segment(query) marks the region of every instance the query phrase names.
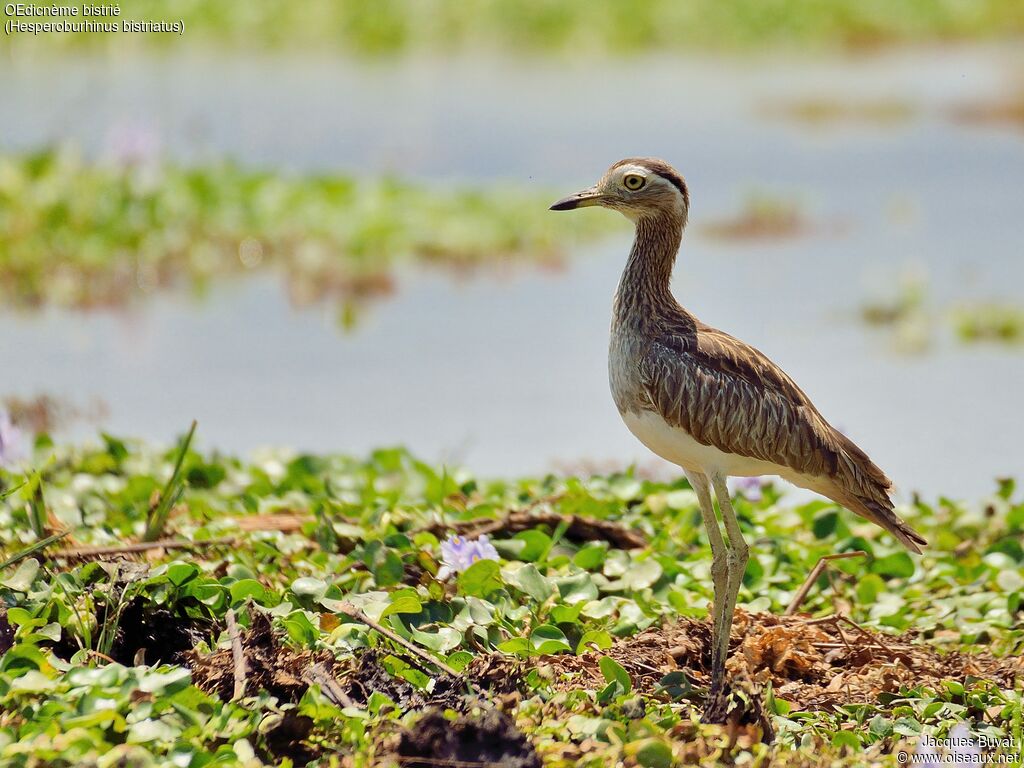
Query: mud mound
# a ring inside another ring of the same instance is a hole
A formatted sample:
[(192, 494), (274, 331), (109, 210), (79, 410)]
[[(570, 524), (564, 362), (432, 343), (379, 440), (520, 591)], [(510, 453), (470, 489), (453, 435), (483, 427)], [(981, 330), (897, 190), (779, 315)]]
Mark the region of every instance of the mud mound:
[[(334, 658), (327, 652), (297, 651), (279, 643), (272, 630), (270, 619), (266, 615), (253, 611), (250, 628), (242, 633), (242, 644), (247, 670), (247, 693), (251, 695), (260, 690), (266, 690), (282, 702), (297, 703), (309, 686), (303, 679), (303, 673), (319, 661), (330, 668)], [(232, 650), (220, 649), (209, 655), (200, 655), (194, 650), (187, 653), (187, 662), (193, 673), (193, 681), (198, 687), (227, 701), (232, 697), (234, 684), (233, 673), (234, 666)]]
[(541, 768), (541, 760), (530, 743), (508, 716), (496, 710), (489, 710), (478, 717), (462, 716), (453, 721), (447, 719), (438, 709), (429, 710), (416, 724), (415, 728), (402, 732), (396, 752), (402, 765), (408, 768), (433, 768), (438, 765), (484, 765), (494, 768)]

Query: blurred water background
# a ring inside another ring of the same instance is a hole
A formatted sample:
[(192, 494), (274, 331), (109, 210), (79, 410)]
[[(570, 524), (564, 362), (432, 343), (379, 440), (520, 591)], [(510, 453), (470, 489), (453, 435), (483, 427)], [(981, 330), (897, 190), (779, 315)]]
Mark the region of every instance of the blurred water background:
[[(691, 222), (674, 278), (675, 295), (701, 318), (761, 348), (795, 379), (831, 421), (853, 437), (894, 477), (900, 490), (971, 498), (992, 491), (995, 475), (1024, 475), (1020, 409), (1024, 364), (1021, 346), (962, 343), (942, 319), (944, 309), (962, 302), (1019, 301), (1024, 277), (1024, 135), (1021, 124), (964, 120), (1015, 93), (1024, 60), (1019, 45), (966, 44), (904, 48), (857, 55), (739, 57), (716, 54), (538, 59), (482, 55), (410, 56), (369, 62), (330, 54), (164, 53), (121, 58), (71, 51), (3, 62), (0, 151), (22, 151), (71, 142), (89, 156), (102, 156), (114, 134), (128, 124), (175, 163), (200, 164), (229, 157), (244, 165), (275, 170), (383, 173), (440, 182), (511, 183), (565, 194), (591, 184), (614, 160), (631, 155), (663, 156), (685, 173), (692, 192)], [(468, 279), (411, 267), (399, 272), (395, 295), (368, 308), (348, 331), (330, 306), (296, 307), (271, 275), (215, 283), (203, 297), (165, 292), (121, 310), (0, 310), (0, 359), (5, 360), (0, 394), (50, 393), (77, 402), (96, 397), (108, 404), (103, 430), (167, 442), (197, 417), (201, 445), (246, 453), (262, 445), (359, 454), (380, 445), (405, 444), (425, 459), (463, 464), (488, 476), (653, 462), (621, 424), (608, 395), (605, 359), (611, 297), (632, 235), (624, 219), (608, 239), (575, 245), (561, 270), (510, 268)], [(799, 224), (775, 235), (725, 225), (758, 196), (790, 200)], [(923, 309), (895, 330), (863, 323), (866, 303), (898, 303), (909, 285), (924, 293)], [(76, 421), (59, 433), (72, 438), (94, 436), (98, 425)], [(594, 209), (580, 216), (614, 216)]]

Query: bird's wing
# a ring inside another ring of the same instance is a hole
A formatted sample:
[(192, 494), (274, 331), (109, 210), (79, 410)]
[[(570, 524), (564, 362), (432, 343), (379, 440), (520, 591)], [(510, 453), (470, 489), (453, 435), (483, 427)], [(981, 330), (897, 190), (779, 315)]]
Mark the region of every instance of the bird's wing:
[(829, 425), (798, 386), (785, 373), (759, 350), (717, 329), (700, 325), (662, 334), (650, 344), (640, 363), (640, 375), (651, 407), (672, 425), (682, 428), (700, 443), (731, 453), (782, 465), (806, 476), (828, 478), (857, 495), (888, 502), (889, 479), (869, 458), (846, 437)]

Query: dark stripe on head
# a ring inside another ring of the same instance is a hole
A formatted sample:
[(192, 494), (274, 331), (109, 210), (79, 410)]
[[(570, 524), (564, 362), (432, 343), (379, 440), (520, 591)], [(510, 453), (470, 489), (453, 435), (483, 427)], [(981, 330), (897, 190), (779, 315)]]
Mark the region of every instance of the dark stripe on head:
[(612, 168), (616, 168), (626, 165), (634, 165), (642, 167), (658, 175), (676, 187), (682, 196), (687, 210), (689, 209), (689, 198), (688, 189), (684, 179), (673, 167), (663, 160), (656, 158), (627, 158), (616, 163)]

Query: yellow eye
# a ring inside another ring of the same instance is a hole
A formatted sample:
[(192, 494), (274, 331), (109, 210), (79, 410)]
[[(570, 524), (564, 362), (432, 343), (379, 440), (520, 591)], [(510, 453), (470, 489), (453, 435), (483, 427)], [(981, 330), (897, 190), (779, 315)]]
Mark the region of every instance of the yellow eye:
[(645, 183), (645, 179), (643, 176), (636, 174), (628, 174), (624, 177), (623, 182), (627, 189), (634, 191), (641, 189)]

